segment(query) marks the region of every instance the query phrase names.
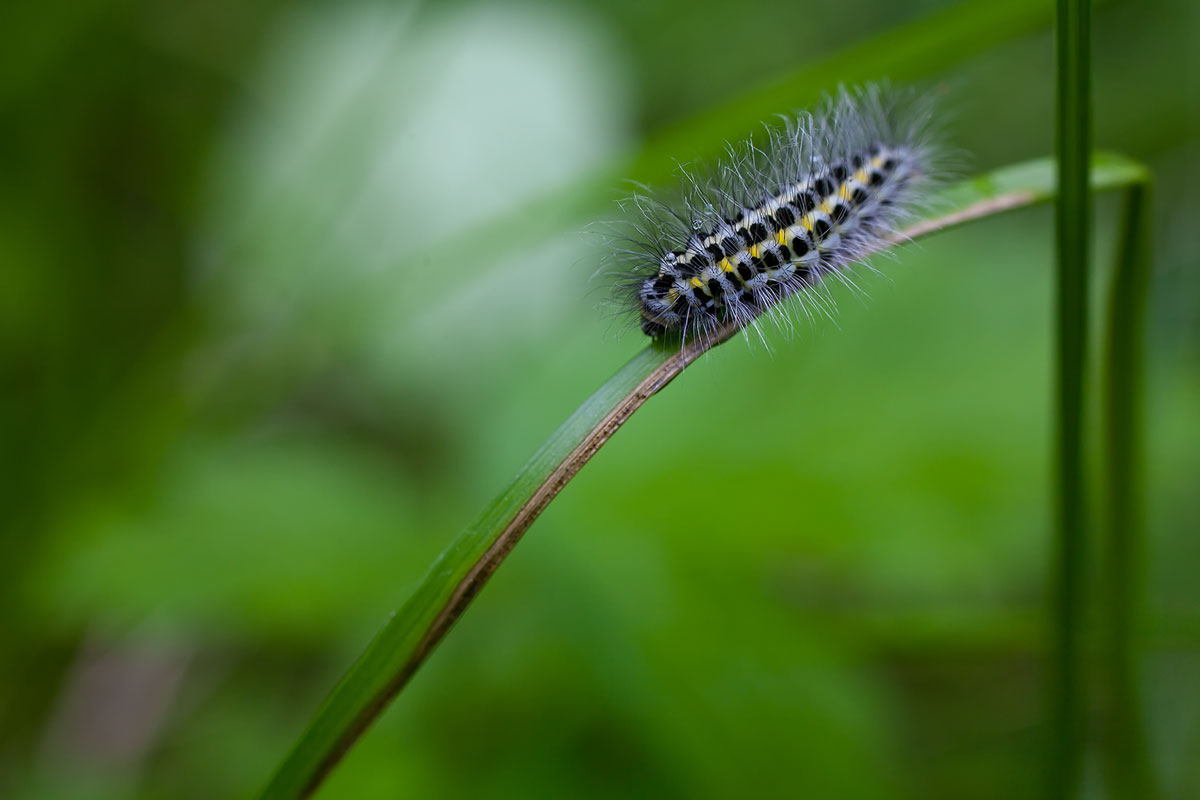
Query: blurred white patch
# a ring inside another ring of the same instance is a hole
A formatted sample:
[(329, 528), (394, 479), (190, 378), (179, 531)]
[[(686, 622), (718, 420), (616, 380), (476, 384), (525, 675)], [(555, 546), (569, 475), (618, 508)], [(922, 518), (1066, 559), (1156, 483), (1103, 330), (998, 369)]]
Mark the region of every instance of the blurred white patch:
[(537, 199), (563, 191), (617, 152), (626, 140), (624, 73), (594, 21), (545, 8), (479, 7), (438, 15), (357, 4), (305, 12), (281, 30), (247, 108), (216, 159), (200, 281), (236, 351), (283, 350), (294, 364), (311, 367), (350, 351), (398, 370), (397, 359), (470, 358), (462, 349), (507, 347), (582, 307), (594, 265), (583, 263), (586, 242), (578, 220), (550, 228), (520, 211)]
[(42, 771), (61, 780), (64, 771), (81, 781), (89, 778), (126, 783), (124, 790), (133, 790), (133, 779), (157, 742), (192, 657), (190, 645), (164, 640), (146, 628), (112, 640), (95, 630), (88, 636), (67, 675), (47, 724), (41, 755)]

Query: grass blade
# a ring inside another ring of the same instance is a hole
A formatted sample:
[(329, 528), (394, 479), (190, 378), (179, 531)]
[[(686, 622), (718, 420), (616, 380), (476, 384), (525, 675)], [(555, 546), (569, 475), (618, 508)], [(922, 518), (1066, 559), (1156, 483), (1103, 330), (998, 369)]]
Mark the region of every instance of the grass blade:
[(1057, 0), (1057, 80), (1056, 151), (1059, 167), (1055, 220), (1057, 283), (1056, 434), (1056, 527), (1050, 703), (1051, 737), (1048, 796), (1064, 800), (1076, 797), (1081, 787), (1082, 760), (1085, 744), (1085, 676), (1083, 657), (1086, 605), (1087, 526), (1083, 453), (1083, 402), (1087, 340), (1088, 262), (1090, 203), (1088, 180), (1091, 120), (1090, 93), (1090, 0)]
[(1148, 246), (1148, 184), (1133, 185), (1126, 194), (1117, 259), (1109, 301), (1104, 373), (1105, 505), (1105, 564), (1101, 610), (1106, 627), (1104, 685), (1107, 708), (1104, 743), (1107, 776), (1114, 800), (1152, 800), (1159, 795), (1153, 777), (1142, 718), (1137, 666), (1138, 658), (1137, 635), (1141, 604), (1140, 580), (1143, 556), (1142, 388), (1144, 384), (1144, 329), (1150, 274)]
[[(681, 348), (652, 343), (599, 389), (547, 440), (504, 492), (483, 511), (473, 524), (440, 556), (414, 594), (378, 634), (325, 701), (292, 751), (287, 755), (261, 796), (265, 798), (295, 798), (311, 793), (337, 761), (403, 687), (437, 645), (539, 513), (634, 411), (708, 348), (698, 343)], [(1000, 170), (946, 191), (941, 215), (911, 229), (910, 235), (920, 236), (1008, 210), (1050, 201), (1054, 196), (1055, 172), (1052, 160), (1046, 159)], [(1097, 159), (1092, 184), (1099, 190), (1121, 188), (1144, 179), (1144, 170), (1137, 164), (1113, 155)], [(722, 341), (737, 333), (732, 327), (717, 338)]]

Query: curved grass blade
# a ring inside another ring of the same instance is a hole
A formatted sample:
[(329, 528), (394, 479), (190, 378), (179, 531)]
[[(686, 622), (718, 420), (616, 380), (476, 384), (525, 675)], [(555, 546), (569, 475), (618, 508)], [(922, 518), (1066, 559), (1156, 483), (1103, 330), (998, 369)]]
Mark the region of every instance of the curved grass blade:
[[(637, 409), (705, 351), (738, 333), (732, 326), (707, 343), (673, 344), (652, 342), (591, 396), (540, 448), (512, 482), (438, 558), (414, 594), (376, 636), (330, 694), (262, 794), (262, 798), (292, 798), (310, 795), (353, 743), (405, 685), (453, 625), (541, 511)], [(1054, 197), (1055, 173), (1053, 161), (1044, 159), (996, 171), (948, 190), (939, 205), (945, 212), (908, 230), (908, 237), (921, 236), (1009, 210), (1047, 202)], [(1100, 191), (1129, 186), (1146, 180), (1145, 168), (1120, 156), (1098, 156), (1092, 172), (1093, 189)]]

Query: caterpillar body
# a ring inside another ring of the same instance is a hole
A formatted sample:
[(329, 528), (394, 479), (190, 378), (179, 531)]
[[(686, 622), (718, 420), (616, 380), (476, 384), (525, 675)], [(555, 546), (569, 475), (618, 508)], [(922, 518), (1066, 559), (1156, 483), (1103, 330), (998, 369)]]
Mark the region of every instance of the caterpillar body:
[(765, 145), (757, 147), (749, 140), (730, 148), (726, 159), (704, 174), (685, 170), (680, 203), (659, 200), (651, 194), (633, 197), (639, 217), (629, 238), (636, 247), (623, 253), (634, 263), (624, 286), (627, 305), (637, 305), (643, 332), (654, 338), (677, 333), (687, 338), (709, 335), (731, 322), (740, 327), (753, 323), (762, 313), (779, 309), (781, 301), (795, 297), (805, 311), (828, 308), (828, 299), (816, 290), (822, 279), (832, 275), (852, 285), (845, 268), (883, 246), (927, 195), (933, 176), (937, 151), (929, 134), (929, 103), (924, 96), (873, 86), (855, 90), (842, 89), (817, 110), (783, 118), (783, 126), (769, 129)]

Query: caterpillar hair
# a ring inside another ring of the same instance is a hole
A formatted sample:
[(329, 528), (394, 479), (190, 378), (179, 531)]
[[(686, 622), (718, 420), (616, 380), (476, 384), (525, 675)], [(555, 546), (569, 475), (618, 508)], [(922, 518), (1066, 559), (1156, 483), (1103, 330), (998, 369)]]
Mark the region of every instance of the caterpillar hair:
[(764, 144), (756, 146), (750, 139), (727, 148), (727, 158), (707, 170), (682, 169), (682, 186), (673, 198), (665, 199), (645, 189), (630, 200), (632, 230), (621, 238), (630, 244), (617, 253), (628, 264), (617, 287), (623, 307), (638, 310), (642, 330), (651, 337), (680, 336), (685, 339), (711, 336), (724, 327), (755, 325), (762, 314), (787, 324), (789, 310), (830, 314), (830, 297), (821, 282), (830, 276), (854, 288), (847, 267), (892, 242), (903, 224), (929, 197), (941, 151), (931, 135), (931, 103), (927, 95), (875, 85), (850, 90), (842, 88), (814, 111), (782, 117), (782, 125), (768, 126)]

